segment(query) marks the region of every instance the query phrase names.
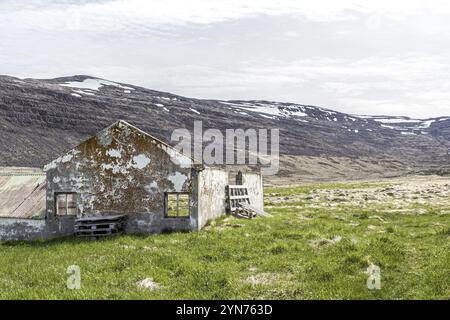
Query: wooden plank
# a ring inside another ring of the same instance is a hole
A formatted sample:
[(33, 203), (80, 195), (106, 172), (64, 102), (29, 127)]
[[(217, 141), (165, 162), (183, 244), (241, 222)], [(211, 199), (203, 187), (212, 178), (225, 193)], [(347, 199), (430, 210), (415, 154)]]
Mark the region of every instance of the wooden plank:
[(241, 196), (231, 196), (230, 198), (231, 200), (238, 199), (249, 199), (249, 196), (248, 195), (245, 195)]
[(78, 230), (82, 230), (99, 229), (111, 229), (118, 228), (122, 227), (123, 224), (117, 224), (113, 225), (98, 225), (100, 226), (94, 225), (88, 225), (90, 226), (82, 225), (75, 225), (74, 228)]
[(92, 221), (107, 220), (109, 221), (112, 220), (124, 219), (126, 217), (123, 215), (115, 215), (111, 216), (100, 216), (84, 217), (77, 219), (76, 222)]
[(239, 206), (246, 210), (252, 211), (256, 213), (255, 214), (266, 217), (271, 217), (272, 215), (266, 212), (256, 208), (253, 206), (249, 204), (244, 203), (240, 203)]
[(90, 222), (92, 223), (87, 223), (77, 224), (76, 222), (75, 226), (85, 226), (83, 227), (95, 226), (112, 225), (119, 225), (123, 223), (121, 222), (98, 222), (100, 223)]

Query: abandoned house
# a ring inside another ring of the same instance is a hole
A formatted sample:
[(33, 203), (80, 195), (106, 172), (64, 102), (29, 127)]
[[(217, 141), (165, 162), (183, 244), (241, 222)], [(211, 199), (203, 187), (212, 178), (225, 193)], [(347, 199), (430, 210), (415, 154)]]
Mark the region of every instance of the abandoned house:
[[(123, 121), (118, 121), (45, 166), (44, 171), (34, 169), (6, 168), (0, 170), (0, 240), (19, 240), (42, 239), (73, 235), (77, 222), (86, 219), (102, 219), (102, 217), (124, 217), (123, 228), (124, 233), (141, 234), (159, 233), (166, 231), (199, 231), (207, 222), (225, 214), (227, 210), (227, 188), (230, 184), (229, 173), (226, 169), (195, 164), (192, 159), (180, 153), (170, 146), (135, 127)], [(245, 186), (247, 197), (254, 208), (263, 210), (263, 192), (262, 177), (260, 173), (240, 173), (237, 184)]]

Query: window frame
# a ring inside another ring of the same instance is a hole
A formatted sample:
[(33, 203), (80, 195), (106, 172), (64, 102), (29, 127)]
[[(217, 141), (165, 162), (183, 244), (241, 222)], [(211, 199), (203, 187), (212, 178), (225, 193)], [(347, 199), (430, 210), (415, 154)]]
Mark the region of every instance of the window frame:
[[(77, 212), (73, 214), (69, 214), (68, 211), (69, 207), (68, 206), (68, 197), (69, 195), (73, 195), (76, 197), (78, 197), (78, 193), (74, 192), (56, 192), (54, 193), (55, 211), (55, 216), (58, 217), (73, 216), (77, 216), (79, 212), (78, 211), (78, 207), (75, 207), (76, 211)], [(59, 195), (60, 196), (65, 194), (66, 198), (65, 214), (59, 214), (58, 199)]]
[[(190, 200), (191, 196), (189, 192), (165, 192), (164, 195), (164, 218), (169, 219), (188, 219), (191, 217), (191, 213)], [(169, 216), (168, 213), (168, 204), (169, 196), (171, 195), (177, 195), (177, 204), (176, 211), (177, 215), (175, 216)], [(180, 203), (179, 196), (181, 195), (187, 195), (188, 199), (187, 200), (188, 210), (188, 214), (186, 215), (179, 215), (180, 210), (179, 201)]]

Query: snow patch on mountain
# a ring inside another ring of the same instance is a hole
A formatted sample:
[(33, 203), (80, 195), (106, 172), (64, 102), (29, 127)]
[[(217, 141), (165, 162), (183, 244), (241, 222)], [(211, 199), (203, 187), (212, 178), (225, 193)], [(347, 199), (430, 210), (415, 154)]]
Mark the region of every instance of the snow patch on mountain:
[(362, 119), (371, 120), (379, 123), (382, 127), (391, 129), (399, 131), (403, 134), (426, 134), (420, 131), (424, 129), (429, 129), (435, 122), (444, 120), (446, 120), (442, 118), (436, 119), (415, 119), (407, 117), (381, 116), (364, 116), (357, 116)]
[(313, 106), (288, 103), (261, 101), (221, 101), (220, 103), (232, 108), (236, 112), (245, 115), (249, 115), (247, 111), (258, 113), (261, 117), (275, 120), (280, 119), (286, 119), (295, 120), (299, 122), (310, 122), (305, 119), (313, 119), (319, 121), (338, 122), (340, 121), (354, 123), (358, 121), (358, 125), (363, 125), (364, 120), (357, 117), (350, 116), (342, 113), (337, 112), (327, 109)]
[(243, 110), (259, 113), (262, 117), (271, 119), (275, 119), (278, 117), (286, 118), (293, 117), (306, 117), (309, 115), (304, 112), (306, 108), (305, 106), (297, 105), (289, 105), (277, 103), (261, 102), (254, 103), (250, 102), (220, 102), (226, 105), (237, 109), (236, 112), (246, 115), (249, 115)]
[(133, 88), (125, 86), (124, 86), (114, 82), (106, 80), (93, 78), (87, 78), (89, 79), (85, 79), (82, 81), (72, 81), (61, 84), (59, 85), (66, 87), (82, 89), (87, 89), (95, 91), (98, 91), (101, 87), (106, 86), (112, 86), (125, 90), (129, 90), (130, 92), (135, 89)]

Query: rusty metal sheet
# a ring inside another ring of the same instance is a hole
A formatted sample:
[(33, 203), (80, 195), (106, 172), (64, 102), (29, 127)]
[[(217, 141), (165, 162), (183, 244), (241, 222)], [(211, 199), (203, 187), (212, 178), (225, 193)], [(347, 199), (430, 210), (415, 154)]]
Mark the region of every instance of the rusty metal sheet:
[(33, 168), (6, 168), (0, 168), (0, 217), (29, 218), (44, 217), (46, 204), (46, 178), (45, 174), (42, 170)]

